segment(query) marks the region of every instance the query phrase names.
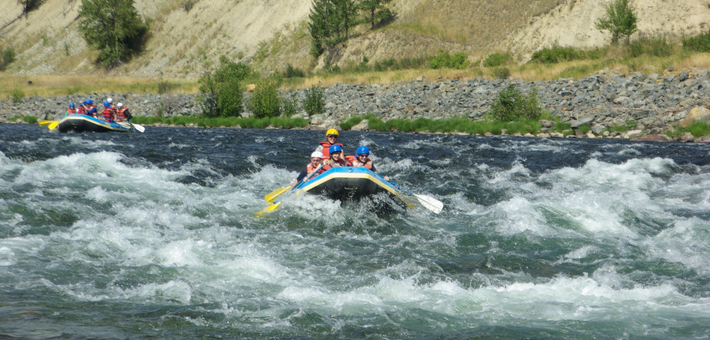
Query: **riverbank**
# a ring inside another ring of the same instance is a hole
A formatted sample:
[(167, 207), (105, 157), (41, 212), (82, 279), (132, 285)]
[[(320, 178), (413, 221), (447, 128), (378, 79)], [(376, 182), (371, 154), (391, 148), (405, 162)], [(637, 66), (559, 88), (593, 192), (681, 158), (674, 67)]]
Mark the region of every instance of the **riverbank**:
[[(324, 129), (336, 126), (352, 118), (369, 114), (384, 122), (395, 120), (443, 120), (464, 117), (474, 120), (482, 120), (500, 91), (513, 84), (523, 93), (529, 93), (533, 88), (537, 91), (540, 104), (556, 121), (569, 124), (570, 133), (551, 130), (553, 122), (542, 121), (540, 130), (536, 135), (547, 137), (571, 136), (586, 138), (606, 137), (611, 138), (634, 138), (646, 135), (658, 135), (675, 130), (676, 126), (693, 117), (710, 120), (710, 114), (706, 108), (710, 103), (710, 71), (676, 70), (671, 66), (662, 74), (617, 74), (612, 70), (604, 69), (579, 80), (567, 79), (528, 82), (518, 79), (494, 80), (482, 78), (445, 80), (420, 78), (416, 80), (385, 85), (362, 85), (338, 84), (325, 88), (325, 113), (309, 117), (302, 111), (296, 114), (295, 118), (309, 119), (308, 129)], [(193, 94), (131, 94), (107, 93), (103, 94), (23, 98), (20, 103), (9, 100), (0, 102), (0, 123), (20, 115), (53, 120), (60, 119), (68, 102), (80, 102), (88, 97), (99, 103), (109, 96), (129, 107), (136, 117), (169, 117), (197, 115), (201, 112)], [(284, 97), (301, 101), (305, 98), (305, 90), (285, 91)], [(683, 141), (710, 141), (685, 134), (674, 138)], [(366, 124), (353, 125), (353, 129), (368, 129)], [(249, 118), (252, 114), (247, 111), (242, 115)], [(248, 91), (244, 100), (250, 100)]]

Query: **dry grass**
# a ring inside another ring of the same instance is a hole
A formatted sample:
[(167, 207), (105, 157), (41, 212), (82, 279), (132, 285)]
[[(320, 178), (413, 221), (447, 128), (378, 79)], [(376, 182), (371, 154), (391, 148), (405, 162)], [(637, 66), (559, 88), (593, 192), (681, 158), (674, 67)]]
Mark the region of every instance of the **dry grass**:
[[(18, 89), (28, 96), (60, 96), (72, 94), (108, 93), (112, 92), (127, 93), (158, 93), (158, 83), (166, 81), (179, 86), (173, 93), (197, 93), (199, 85), (196, 81), (170, 80), (154, 78), (109, 77), (93, 76), (17, 76), (0, 73), (0, 98), (10, 98), (12, 91)], [(528, 81), (557, 79), (561, 77), (583, 77), (607, 67), (617, 73), (627, 73), (640, 72), (646, 74), (656, 73), (663, 74), (672, 63), (677, 69), (701, 71), (710, 69), (710, 53), (697, 53), (689, 55), (677, 55), (665, 58), (655, 57), (643, 57), (631, 59), (613, 59), (573, 61), (556, 64), (529, 64), (521, 66), (509, 66), (512, 77)], [(475, 67), (466, 70), (440, 69), (399, 70), (393, 71), (318, 75), (306, 78), (304, 82), (291, 88), (298, 89), (319, 85), (328, 87), (339, 83), (358, 84), (380, 84), (385, 85), (398, 82), (411, 81), (424, 76), (427, 82), (457, 79), (461, 81), (481, 77), (494, 79), (493, 68), (483, 68)], [(27, 85), (30, 79), (34, 85)]]
[[(158, 93), (158, 83), (165, 80), (157, 78), (108, 77), (92, 76), (63, 76), (59, 75), (27, 76), (19, 76), (0, 73), (0, 98), (10, 98), (12, 91), (19, 89), (27, 96), (62, 96), (76, 94), (107, 93)], [(172, 91), (176, 93), (196, 93), (198, 89), (197, 81), (167, 80), (172, 83), (178, 84), (178, 88)], [(32, 86), (27, 82), (32, 80)]]

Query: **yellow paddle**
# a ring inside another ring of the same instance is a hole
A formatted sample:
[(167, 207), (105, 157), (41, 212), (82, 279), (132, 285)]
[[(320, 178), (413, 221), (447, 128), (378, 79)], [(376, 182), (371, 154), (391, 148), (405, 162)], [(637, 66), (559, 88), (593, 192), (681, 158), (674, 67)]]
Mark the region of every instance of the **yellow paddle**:
[(51, 130), (55, 129), (58, 125), (59, 123), (58, 121), (54, 121), (48, 125), (48, 129)]
[(270, 203), (272, 203), (278, 198), (281, 196), (291, 188), (291, 186), (287, 186), (287, 187), (280, 188), (273, 191), (265, 196), (265, 200)]
[(283, 202), (278, 202), (278, 203), (271, 205), (260, 211), (255, 214), (255, 215), (257, 218), (261, 218), (272, 212), (278, 208), (281, 204)]
[(38, 122), (38, 125), (43, 127), (49, 125), (55, 121), (47, 120), (43, 120)]

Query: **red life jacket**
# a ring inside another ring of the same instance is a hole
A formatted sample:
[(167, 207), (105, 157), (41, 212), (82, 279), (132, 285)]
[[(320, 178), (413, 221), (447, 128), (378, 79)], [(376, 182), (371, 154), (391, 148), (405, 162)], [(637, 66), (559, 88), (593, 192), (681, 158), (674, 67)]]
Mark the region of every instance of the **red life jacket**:
[(336, 162), (329, 160), (325, 161), (325, 165), (322, 167), (322, 171), (326, 171), (336, 167), (346, 166), (347, 164), (345, 160), (342, 160), (340, 159)]
[(83, 106), (79, 106), (76, 113), (79, 114), (86, 114), (86, 111), (84, 107)]
[(343, 144), (339, 143), (331, 144), (329, 142), (325, 141), (318, 142), (323, 148), (321, 152), (322, 152), (324, 156), (323, 159), (329, 159), (330, 153), (330, 151), (329, 150), (332, 145), (338, 145), (342, 147), (340, 148), (344, 148)]
[(103, 117), (108, 121), (113, 121), (113, 112), (111, 108), (106, 107), (102, 112)]
[(75, 109), (69, 108), (67, 110), (67, 115), (77, 114), (76, 113), (78, 112)]

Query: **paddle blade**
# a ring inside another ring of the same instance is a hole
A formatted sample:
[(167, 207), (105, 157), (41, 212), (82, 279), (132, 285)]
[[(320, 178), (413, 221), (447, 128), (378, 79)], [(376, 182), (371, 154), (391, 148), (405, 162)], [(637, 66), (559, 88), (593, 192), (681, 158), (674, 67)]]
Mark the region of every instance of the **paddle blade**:
[(51, 130), (55, 129), (59, 124), (59, 122), (58, 121), (54, 121), (48, 125), (48, 129)]
[(271, 205), (260, 211), (255, 214), (257, 218), (261, 218), (274, 211), (280, 206), (282, 202), (279, 202), (276, 204)]
[(290, 186), (286, 187), (285, 187), (277, 189), (273, 191), (265, 196), (265, 200), (270, 203), (272, 203), (278, 198), (281, 196), (291, 188)]
[(145, 127), (141, 126), (143, 125), (135, 124), (131, 123), (132, 125), (135, 129), (136, 130), (142, 133), (145, 132)]
[(414, 195), (425, 208), (437, 214), (441, 212), (443, 208), (443, 203), (430, 196), (414, 194)]
[(55, 121), (47, 120), (43, 120), (38, 122), (38, 125), (43, 127), (49, 125)]

